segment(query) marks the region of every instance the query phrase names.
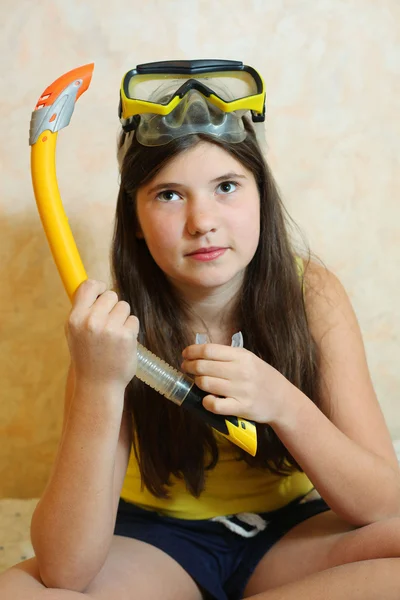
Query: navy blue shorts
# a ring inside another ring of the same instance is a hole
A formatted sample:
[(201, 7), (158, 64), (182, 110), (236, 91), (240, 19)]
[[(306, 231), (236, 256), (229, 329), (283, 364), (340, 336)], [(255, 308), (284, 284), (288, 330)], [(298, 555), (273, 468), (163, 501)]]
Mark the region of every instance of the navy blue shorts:
[(325, 511), (329, 510), (329, 506), (321, 498), (302, 503), (297, 499), (281, 509), (259, 515), (268, 523), (264, 530), (258, 532), (254, 537), (246, 538), (232, 531), (220, 522), (209, 520), (186, 520), (167, 517), (154, 512), (142, 509), (133, 504), (120, 499), (114, 534), (140, 540), (159, 548), (179, 563), (196, 582), (205, 594), (205, 598), (215, 600), (239, 600), (243, 595), (246, 585), (257, 565), (268, 550), (294, 526), (311, 517)]

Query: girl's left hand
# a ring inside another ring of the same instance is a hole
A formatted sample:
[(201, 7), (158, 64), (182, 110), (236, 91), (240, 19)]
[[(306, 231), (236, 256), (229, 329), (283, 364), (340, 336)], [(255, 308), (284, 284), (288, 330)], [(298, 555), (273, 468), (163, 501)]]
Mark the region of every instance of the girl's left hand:
[(273, 423), (278, 420), (282, 412), (285, 398), (293, 391), (294, 386), (277, 370), (251, 352), (243, 348), (232, 347), (216, 344), (208, 343), (188, 346), (182, 353), (184, 359), (180, 368), (187, 373), (193, 375), (196, 385), (201, 389), (209, 393), (203, 400), (204, 407), (211, 412), (224, 415), (232, 415), (248, 419), (261, 423)]

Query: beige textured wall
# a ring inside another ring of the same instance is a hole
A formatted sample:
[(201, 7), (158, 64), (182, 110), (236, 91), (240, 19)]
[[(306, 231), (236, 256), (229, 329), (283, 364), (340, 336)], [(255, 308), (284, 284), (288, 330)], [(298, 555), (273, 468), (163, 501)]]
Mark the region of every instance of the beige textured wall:
[(268, 155), (289, 210), (303, 230), (315, 252), (338, 274), (349, 291), (362, 327), (373, 380), (393, 437), (400, 438), (399, 375), (400, 293), (400, 185), (399, 174), (400, 138), (399, 107), (400, 79), (400, 5), (398, 0), (218, 0), (127, 1), (80, 0), (2, 0), (0, 7), (1, 100), (0, 105), (2, 144), (0, 148), (1, 198), (0, 228), (1, 250), (1, 313), (0, 496), (34, 497), (42, 492), (54, 455), (61, 424), (63, 392), (68, 356), (63, 327), (70, 305), (57, 274), (41, 226), (31, 190), (28, 139), (30, 114), (42, 90), (62, 73), (93, 60), (97, 64), (90, 90), (80, 99), (70, 127), (59, 134), (58, 153), (59, 183), (68, 217), (90, 277), (108, 280), (108, 252), (117, 187), (117, 174), (114, 156), (119, 82), (123, 73), (138, 63), (154, 60), (201, 58), (238, 58), (262, 71), (268, 90)]

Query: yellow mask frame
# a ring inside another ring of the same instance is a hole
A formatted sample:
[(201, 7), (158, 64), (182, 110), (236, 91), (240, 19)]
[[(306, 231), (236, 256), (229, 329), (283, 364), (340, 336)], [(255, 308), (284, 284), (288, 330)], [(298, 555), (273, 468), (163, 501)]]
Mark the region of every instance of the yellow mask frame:
[[(165, 61), (141, 64), (126, 73), (122, 79), (120, 90), (120, 101), (118, 114), (124, 131), (128, 132), (136, 128), (138, 121), (138, 116), (145, 113), (155, 114), (164, 116), (170, 113), (175, 109), (190, 90), (195, 89), (204, 95), (208, 101), (224, 112), (243, 111), (251, 111), (253, 122), (265, 121), (265, 109), (266, 95), (264, 83), (260, 74), (253, 68), (239, 61), (219, 60), (210, 60), (172, 61)], [(157, 80), (161, 81), (171, 77), (175, 80), (182, 80), (182, 85), (178, 87), (167, 103), (161, 103), (134, 97), (133, 93), (138, 85), (147, 80)], [(217, 76), (221, 77), (251, 80), (255, 93), (231, 100), (224, 99), (211, 87), (210, 78)]]

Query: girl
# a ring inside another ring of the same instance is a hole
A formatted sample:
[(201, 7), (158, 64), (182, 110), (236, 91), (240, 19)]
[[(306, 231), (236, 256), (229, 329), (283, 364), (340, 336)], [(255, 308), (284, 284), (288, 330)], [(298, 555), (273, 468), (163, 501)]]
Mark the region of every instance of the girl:
[[(158, 116), (154, 125), (142, 117), (134, 132), (122, 132), (119, 147), (121, 178), (112, 251), (113, 289), (90, 279), (78, 288), (65, 329), (71, 355), (66, 389), (63, 429), (54, 468), (32, 519), (31, 536), (36, 556), (0, 576), (1, 599), (8, 600), (36, 599), (73, 600), (86, 597), (98, 600), (181, 600), (257, 598), (261, 600), (342, 599), (397, 599), (400, 592), (400, 476), (392, 443), (370, 380), (360, 330), (345, 290), (336, 276), (313, 261), (296, 256), (287, 232), (284, 209), (249, 120), (240, 114), (235, 126), (242, 140), (227, 139), (225, 125), (217, 134), (209, 128), (218, 112), (199, 91), (189, 89), (183, 119)], [(196, 385), (207, 393), (202, 404), (213, 413), (238, 416), (257, 422), (258, 452), (252, 458), (191, 413), (169, 402), (136, 378), (136, 338), (150, 350), (195, 379)], [(174, 132), (171, 140), (149, 145), (150, 136), (163, 128)], [(244, 347), (232, 346), (232, 335), (242, 333)], [(195, 344), (198, 333), (207, 335), (208, 343)], [(210, 111), (206, 120), (197, 118), (202, 109)]]

